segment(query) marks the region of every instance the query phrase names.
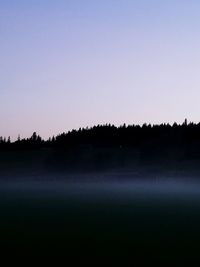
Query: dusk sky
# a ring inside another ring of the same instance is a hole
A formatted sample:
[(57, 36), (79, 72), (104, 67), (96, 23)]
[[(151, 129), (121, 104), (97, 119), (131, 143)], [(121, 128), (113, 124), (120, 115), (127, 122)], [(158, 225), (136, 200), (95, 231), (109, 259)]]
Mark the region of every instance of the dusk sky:
[(166, 122), (182, 122), (187, 117), (189, 121), (200, 122), (200, 0), (100, 0), (0, 0), (0, 135), (16, 138), (19, 133), (23, 137), (29, 137), (35, 130), (44, 138), (76, 128), (108, 123), (119, 125), (124, 123), (129, 124), (157, 123)]

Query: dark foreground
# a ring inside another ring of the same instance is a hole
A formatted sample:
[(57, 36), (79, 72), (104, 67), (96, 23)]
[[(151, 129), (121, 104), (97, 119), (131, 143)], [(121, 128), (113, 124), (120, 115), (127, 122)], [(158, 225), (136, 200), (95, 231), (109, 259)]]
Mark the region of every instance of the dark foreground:
[(25, 184), (20, 182), (13, 184), (1, 184), (0, 195), (0, 240), (1, 252), (5, 251), (9, 252), (11, 258), (15, 256), (19, 259), (28, 256), (30, 262), (40, 256), (50, 261), (54, 258), (60, 267), (59, 260), (65, 260), (64, 266), (102, 266), (156, 266), (172, 265), (179, 266), (197, 266), (200, 258), (199, 248), (200, 238), (200, 185), (192, 185), (175, 183), (153, 184), (149, 183), (99, 184), (71, 184), (50, 182), (45, 184), (38, 182)]

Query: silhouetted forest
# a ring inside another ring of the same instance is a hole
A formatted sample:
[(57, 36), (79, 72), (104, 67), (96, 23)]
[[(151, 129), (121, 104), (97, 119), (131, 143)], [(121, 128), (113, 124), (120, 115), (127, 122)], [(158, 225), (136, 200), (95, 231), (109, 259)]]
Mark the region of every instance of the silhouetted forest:
[(136, 175), (147, 173), (173, 172), (182, 173), (188, 172), (195, 175), (200, 173), (200, 124), (188, 123), (186, 119), (183, 124), (174, 123), (173, 125), (168, 124), (154, 125), (149, 124), (137, 125), (123, 125), (119, 127), (110, 124), (102, 125), (98, 125), (91, 128), (82, 128), (57, 135), (44, 141), (35, 131), (30, 138), (22, 139), (18, 137), (17, 141), (11, 143), (10, 138), (0, 138), (0, 175), (12, 170), (16, 173), (18, 170), (32, 170), (33, 174), (41, 171), (58, 172), (62, 173), (69, 172), (107, 171), (126, 172), (136, 173)]

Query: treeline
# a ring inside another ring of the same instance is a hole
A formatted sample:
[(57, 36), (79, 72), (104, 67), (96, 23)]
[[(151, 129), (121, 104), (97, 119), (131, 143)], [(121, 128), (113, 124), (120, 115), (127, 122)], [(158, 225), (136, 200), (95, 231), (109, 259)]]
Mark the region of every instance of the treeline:
[(56, 147), (62, 148), (85, 147), (89, 147), (93, 148), (101, 146), (106, 147), (145, 147), (149, 147), (158, 148), (172, 146), (176, 147), (183, 146), (195, 146), (196, 148), (200, 147), (200, 123), (197, 124), (193, 123), (188, 123), (186, 119), (183, 124), (174, 123), (173, 125), (167, 124), (154, 125), (148, 124), (143, 124), (142, 126), (136, 125), (130, 125), (126, 126), (125, 124), (119, 127), (110, 124), (102, 125), (98, 125), (91, 128), (81, 128), (78, 130), (74, 130), (60, 134), (47, 140), (43, 140), (35, 131), (30, 138), (21, 139), (19, 135), (17, 141), (11, 142), (10, 137), (6, 138), (0, 137), (0, 149), (20, 149)]
[(52, 137), (47, 140), (42, 139), (35, 131), (29, 138), (19, 138), (13, 142), (8, 138), (0, 138), (0, 176), (11, 174), (12, 173), (21, 175), (26, 172), (40, 175), (43, 173), (60, 173), (98, 171), (103, 172), (109, 170), (121, 171), (125, 172), (130, 171), (140, 175), (151, 174), (166, 172), (180, 173), (184, 172), (195, 176), (200, 175), (200, 123), (187, 123), (186, 119), (182, 124), (173, 123), (173, 125), (167, 124), (153, 125), (149, 124), (137, 125), (122, 125), (118, 127), (110, 124), (103, 125), (99, 125), (89, 128), (82, 128), (57, 135)]

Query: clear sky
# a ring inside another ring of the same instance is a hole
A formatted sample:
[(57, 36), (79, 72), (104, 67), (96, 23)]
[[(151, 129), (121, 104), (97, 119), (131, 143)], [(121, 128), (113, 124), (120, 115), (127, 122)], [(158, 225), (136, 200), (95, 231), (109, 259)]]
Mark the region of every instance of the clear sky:
[(0, 135), (16, 138), (19, 133), (23, 137), (30, 136), (35, 130), (44, 138), (70, 129), (105, 123), (123, 124), (141, 123), (182, 122), (185, 118), (196, 122), (200, 120), (200, 0), (100, 0), (0, 0)]

